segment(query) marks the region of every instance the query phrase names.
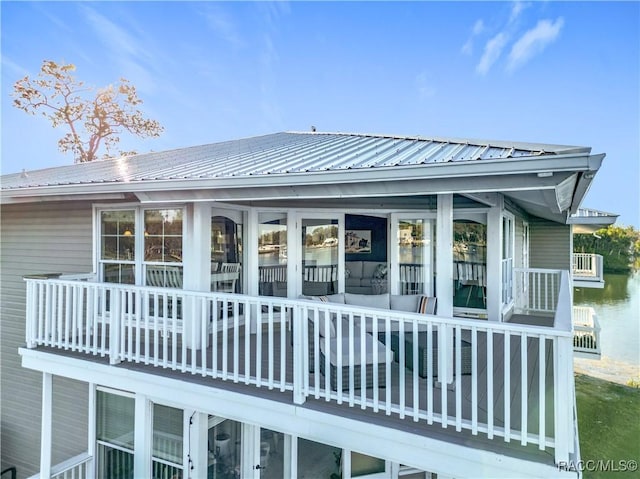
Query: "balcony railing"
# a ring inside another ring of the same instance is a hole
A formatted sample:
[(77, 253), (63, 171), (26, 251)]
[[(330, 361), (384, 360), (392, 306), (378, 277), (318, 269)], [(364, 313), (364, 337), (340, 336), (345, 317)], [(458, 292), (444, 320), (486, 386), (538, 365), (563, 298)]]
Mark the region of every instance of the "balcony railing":
[[(563, 276), (563, 272), (559, 270), (533, 269), (514, 269), (515, 283), (515, 295), (514, 312), (524, 314), (533, 314), (552, 315), (556, 313), (558, 307), (560, 295), (561, 280)], [(570, 296), (568, 300), (571, 305)]]
[(589, 286), (591, 284), (602, 285), (604, 280), (603, 269), (603, 258), (601, 255), (588, 253), (574, 253), (573, 258), (572, 271), (574, 282), (581, 286)]
[(41, 473), (39, 473), (29, 477), (29, 479), (82, 479), (92, 477), (94, 477), (93, 468), (93, 457), (87, 453), (82, 453), (58, 464), (52, 467), (49, 478), (44, 478)]
[(598, 357), (601, 355), (600, 340), (600, 327), (595, 310), (591, 307), (573, 306), (574, 324), (574, 340), (573, 342), (574, 352), (583, 353), (592, 357)]
[(108, 358), (111, 363), (134, 362), (211, 378), (213, 387), (219, 380), (278, 390), (290, 396), (292, 403), (303, 404), (310, 397), (393, 416), (401, 420), (421, 422), (502, 440), (537, 445), (539, 449), (554, 448), (557, 463), (567, 459), (573, 447), (572, 426), (571, 298), (568, 273), (531, 270), (515, 275), (525, 285), (526, 310), (553, 312), (554, 328), (453, 318), (311, 301), (202, 292), (54, 279), (27, 278), (27, 347), (47, 346)]

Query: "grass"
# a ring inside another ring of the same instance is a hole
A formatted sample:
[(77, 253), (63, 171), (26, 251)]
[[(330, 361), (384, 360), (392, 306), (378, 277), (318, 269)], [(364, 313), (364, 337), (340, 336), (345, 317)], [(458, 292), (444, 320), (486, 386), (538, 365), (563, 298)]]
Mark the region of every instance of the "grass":
[[(629, 464), (628, 461), (640, 462), (640, 389), (611, 382), (584, 375), (578, 374), (575, 376), (581, 458), (585, 467), (583, 474), (584, 479), (638, 477), (639, 471), (623, 471), (623, 464)], [(611, 468), (607, 471), (598, 469), (605, 469), (606, 464)]]

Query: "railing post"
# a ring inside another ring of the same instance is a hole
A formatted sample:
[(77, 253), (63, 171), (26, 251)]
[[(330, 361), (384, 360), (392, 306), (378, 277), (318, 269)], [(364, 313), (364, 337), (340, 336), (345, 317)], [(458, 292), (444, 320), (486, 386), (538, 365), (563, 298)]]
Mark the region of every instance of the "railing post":
[(120, 346), (121, 324), (122, 320), (120, 294), (119, 290), (115, 289), (109, 289), (104, 292), (108, 292), (110, 300), (109, 325), (110, 336), (109, 343), (109, 361), (111, 365), (120, 364)]
[(25, 279), (26, 283), (26, 332), (25, 330), (27, 348), (33, 348), (35, 343), (34, 338), (34, 332), (37, 328), (34, 324), (36, 318), (34, 304), (35, 292), (34, 294), (35, 284), (32, 280)]
[(304, 335), (303, 321), (307, 321), (302, 316), (303, 307), (297, 305), (293, 307), (293, 326), (292, 330), (293, 340), (293, 400), (295, 404), (303, 404), (306, 398), (304, 388), (304, 373), (305, 375), (304, 365), (307, 361), (304, 361), (305, 353), (308, 357), (307, 345)]
[(572, 409), (574, 403), (573, 398), (574, 392), (571, 388), (572, 382), (572, 371), (570, 367), (572, 364), (572, 342), (571, 338), (565, 337), (558, 337), (556, 344), (557, 349), (554, 394), (554, 410), (555, 459), (555, 464), (568, 463), (572, 439), (571, 435), (573, 418)]

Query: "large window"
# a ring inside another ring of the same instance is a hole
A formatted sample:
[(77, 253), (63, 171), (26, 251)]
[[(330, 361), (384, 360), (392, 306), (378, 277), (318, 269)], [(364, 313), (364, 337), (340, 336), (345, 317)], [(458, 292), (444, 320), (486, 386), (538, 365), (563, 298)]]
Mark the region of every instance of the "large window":
[(99, 266), (99, 276), (102, 281), (127, 284), (143, 284), (162, 287), (182, 288), (183, 268), (183, 208), (160, 209), (126, 208), (118, 210), (103, 210), (99, 212), (99, 252), (98, 256)]
[(96, 400), (97, 413), (96, 422), (97, 454), (97, 479), (133, 479), (134, 473), (134, 437), (135, 415), (135, 401), (133, 397), (116, 394), (98, 390)]

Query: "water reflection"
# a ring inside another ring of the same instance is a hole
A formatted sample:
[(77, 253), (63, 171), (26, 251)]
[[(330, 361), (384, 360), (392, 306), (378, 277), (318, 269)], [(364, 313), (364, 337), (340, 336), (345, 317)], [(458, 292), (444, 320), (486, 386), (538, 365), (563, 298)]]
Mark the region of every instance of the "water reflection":
[(614, 304), (621, 302), (628, 301), (630, 297), (629, 285), (630, 275), (616, 274), (604, 274), (605, 287), (603, 289), (589, 288), (574, 288), (574, 304)]

